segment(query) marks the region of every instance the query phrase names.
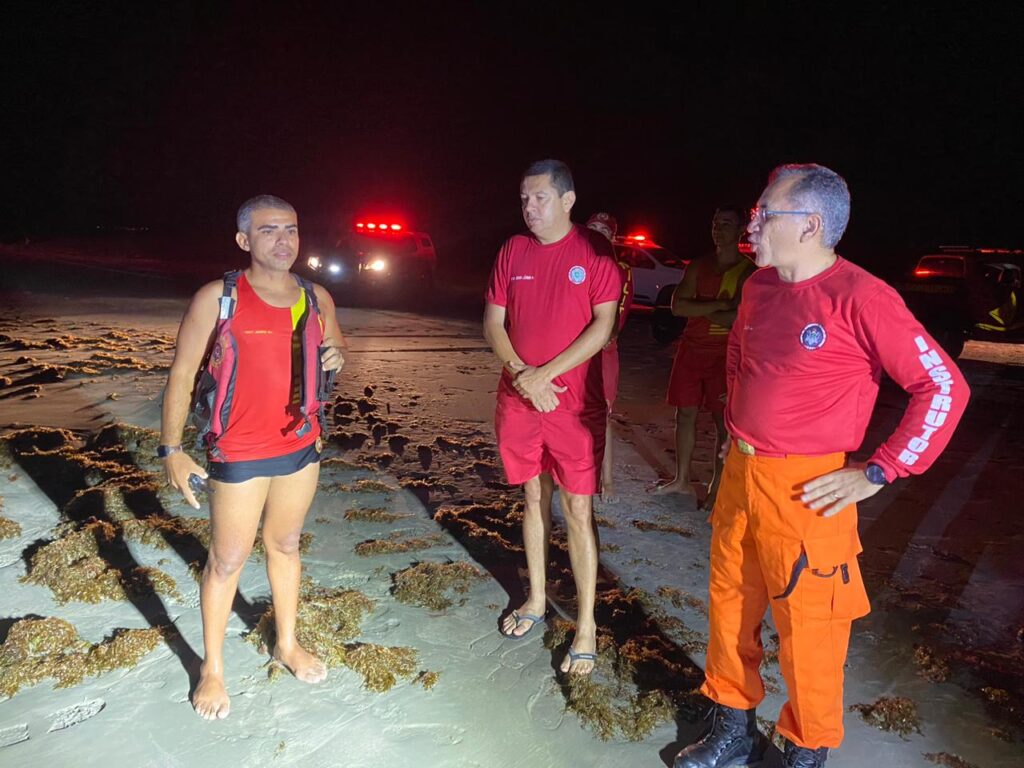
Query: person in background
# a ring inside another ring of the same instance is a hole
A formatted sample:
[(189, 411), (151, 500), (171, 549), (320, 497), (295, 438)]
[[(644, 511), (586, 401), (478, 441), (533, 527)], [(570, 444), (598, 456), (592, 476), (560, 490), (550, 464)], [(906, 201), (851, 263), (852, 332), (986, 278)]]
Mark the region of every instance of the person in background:
[[(601, 475), (601, 500), (605, 503), (616, 501), (613, 477), (613, 442), (611, 422), (612, 408), (617, 395), (619, 376), (618, 338), (624, 326), (633, 301), (633, 285), (631, 269), (626, 262), (617, 259), (617, 264), (623, 279), (623, 288), (618, 307), (618, 318), (611, 338), (601, 352), (601, 363), (603, 384), (608, 413), (605, 441), (605, 447)], [(613, 244), (617, 229), (617, 223), (614, 217), (605, 212), (599, 212), (592, 215), (586, 222), (587, 227), (601, 233)]]
[(725, 204), (715, 210), (711, 224), (714, 251), (691, 261), (673, 295), (672, 310), (674, 315), (688, 318), (675, 356), (668, 386), (667, 402), (676, 407), (675, 442), (675, 478), (655, 489), (657, 494), (676, 493), (693, 496), (690, 468), (695, 444), (698, 411), (702, 409), (710, 413), (716, 428), (716, 442), (714, 475), (707, 494), (699, 507), (712, 508), (722, 474), (721, 448), (726, 436), (723, 417), (726, 396), (725, 375), (727, 341), (742, 296), (743, 284), (753, 271), (753, 263), (738, 249), (747, 217), (742, 208)]

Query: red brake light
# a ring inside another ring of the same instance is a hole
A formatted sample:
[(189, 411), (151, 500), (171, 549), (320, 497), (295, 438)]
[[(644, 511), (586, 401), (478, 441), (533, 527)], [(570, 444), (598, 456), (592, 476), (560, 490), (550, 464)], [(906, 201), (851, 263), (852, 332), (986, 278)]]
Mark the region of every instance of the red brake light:
[(368, 229), (375, 230), (378, 226), (374, 223), (368, 223), (367, 226)]
[(359, 222), (355, 224), (356, 229), (362, 229), (366, 226), (363, 222)]
[(926, 268), (918, 267), (913, 272), (914, 276), (919, 277), (923, 277), (930, 276), (936, 273), (932, 270)]
[(647, 240), (647, 236), (644, 234), (632, 234), (625, 236), (627, 240), (639, 241), (640, 242)]
[(400, 231), (403, 227), (399, 224), (391, 224), (390, 226), (391, 230), (396, 231)]

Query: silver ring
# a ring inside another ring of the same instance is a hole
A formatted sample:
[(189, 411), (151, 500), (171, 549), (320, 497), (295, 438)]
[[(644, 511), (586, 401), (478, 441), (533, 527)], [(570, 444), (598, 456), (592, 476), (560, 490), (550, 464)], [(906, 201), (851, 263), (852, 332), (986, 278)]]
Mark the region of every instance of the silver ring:
[(837, 492), (833, 492), (832, 494), (832, 498), (837, 501), (841, 498), (841, 495)]

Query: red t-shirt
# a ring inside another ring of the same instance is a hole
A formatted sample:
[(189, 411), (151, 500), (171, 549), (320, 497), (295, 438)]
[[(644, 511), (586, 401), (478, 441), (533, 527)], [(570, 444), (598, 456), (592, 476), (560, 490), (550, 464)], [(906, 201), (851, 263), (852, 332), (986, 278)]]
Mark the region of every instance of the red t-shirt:
[[(622, 295), (622, 277), (614, 258), (611, 245), (602, 234), (575, 225), (561, 241), (544, 245), (528, 234), (514, 235), (500, 248), (485, 297), (487, 303), (506, 307), (506, 330), (517, 354), (528, 365), (541, 367), (571, 345), (591, 322), (595, 305), (618, 301)], [(605, 408), (599, 356), (594, 357), (554, 379), (554, 383), (569, 389), (559, 395), (560, 408), (575, 412)], [(504, 371), (497, 395), (529, 409), (534, 406), (515, 392), (510, 374)]]
[(970, 390), (958, 368), (912, 315), (894, 289), (857, 266), (839, 257), (833, 266), (815, 277), (796, 283), (783, 282), (773, 268), (761, 269), (748, 279), (729, 341), (727, 364), (728, 395), (726, 421), (729, 433), (768, 453), (816, 455), (857, 450), (862, 443), (876, 399), (883, 370), (910, 394), (910, 402), (898, 427), (869, 460), (883, 468), (889, 480), (925, 471), (946, 446), (967, 404)]
[(231, 462), (265, 459), (285, 455), (310, 445), (320, 434), (319, 421), (314, 418), (312, 431), (300, 438), (294, 433), (303, 423), (299, 395), (302, 373), (300, 329), (296, 330), (303, 315), (311, 311), (305, 304), (305, 295), (293, 308), (278, 308), (265, 303), (253, 289), (243, 273), (237, 284), (237, 305), (232, 321), (232, 332), (237, 344), (237, 364), (235, 384), (227, 428), (217, 445)]

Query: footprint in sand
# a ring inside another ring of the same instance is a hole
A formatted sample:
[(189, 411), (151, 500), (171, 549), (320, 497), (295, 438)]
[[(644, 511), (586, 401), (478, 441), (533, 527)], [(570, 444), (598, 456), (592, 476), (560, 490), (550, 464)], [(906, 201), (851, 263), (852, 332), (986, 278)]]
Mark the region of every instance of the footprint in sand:
[(10, 746), (25, 741), (29, 740), (29, 729), (28, 724), (19, 724), (8, 728), (0, 729), (0, 748)]
[(48, 732), (59, 731), (73, 726), (92, 718), (101, 712), (105, 707), (105, 701), (101, 699), (93, 699), (55, 712), (50, 715), (51, 723)]

